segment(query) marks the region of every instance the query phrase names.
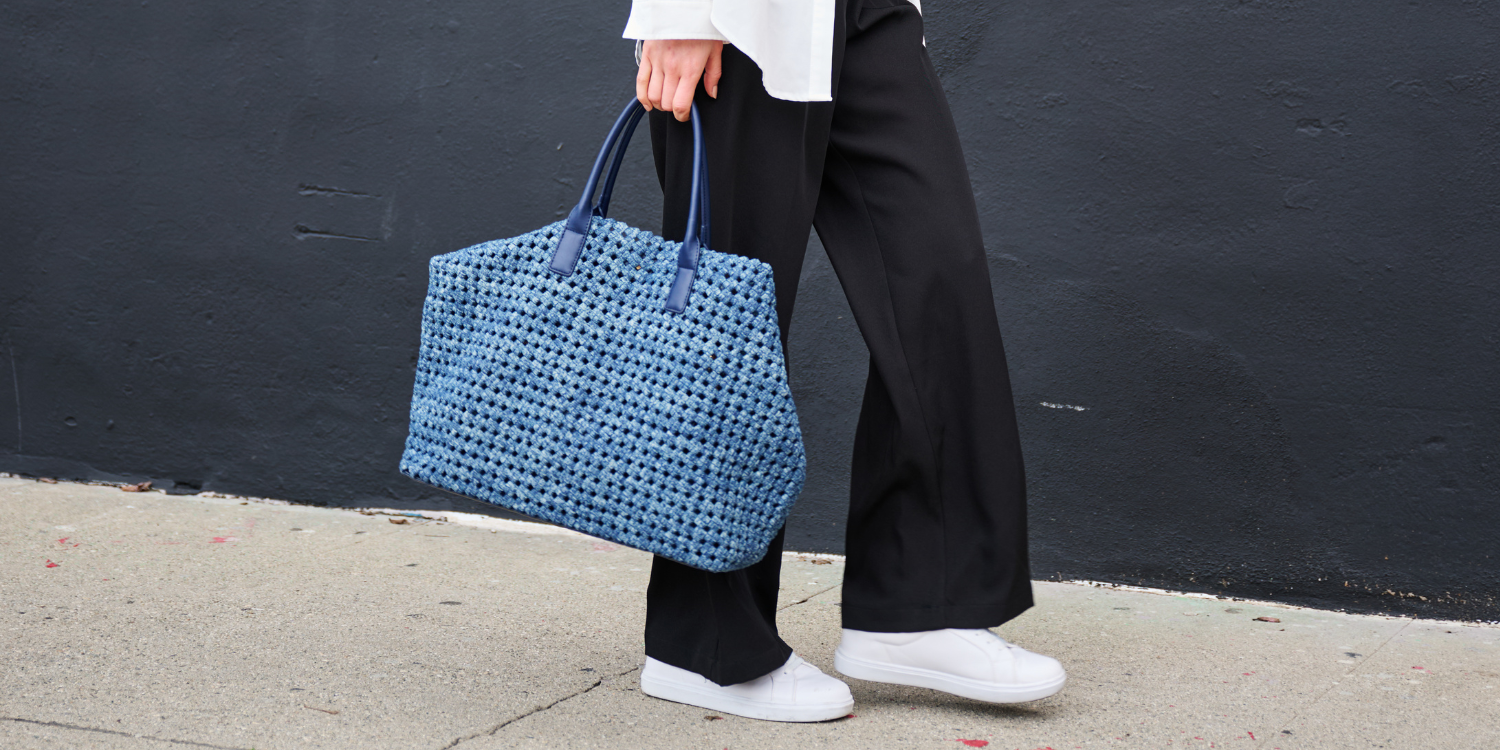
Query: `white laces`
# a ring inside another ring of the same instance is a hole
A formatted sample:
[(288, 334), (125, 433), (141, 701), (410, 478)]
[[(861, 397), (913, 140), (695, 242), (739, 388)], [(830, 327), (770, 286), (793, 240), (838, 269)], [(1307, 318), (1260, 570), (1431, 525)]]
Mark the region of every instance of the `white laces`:
[(1016, 647), (988, 629), (975, 629), (967, 631), (979, 635), (979, 641), (986, 650), (997, 656), (1013, 656), (1008, 652)]
[(798, 670), (807, 667), (814, 671), (821, 672), (794, 653), (789, 659), (777, 672), (778, 676), (797, 677)]

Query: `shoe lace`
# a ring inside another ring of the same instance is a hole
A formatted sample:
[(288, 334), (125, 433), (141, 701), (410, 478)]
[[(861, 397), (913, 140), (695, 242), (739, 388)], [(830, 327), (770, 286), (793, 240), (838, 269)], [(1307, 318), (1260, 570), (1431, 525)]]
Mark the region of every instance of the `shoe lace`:
[(796, 664), (785, 669), (786, 674), (793, 676), (803, 673), (809, 670), (816, 671), (816, 667), (804, 661), (799, 660)]
[(1015, 648), (1013, 644), (1011, 644), (993, 632), (987, 629), (976, 629), (971, 631), (977, 635), (984, 648), (999, 656), (1007, 655), (1009, 650)]
[(821, 671), (815, 666), (799, 657), (793, 657), (777, 671), (778, 676), (783, 676), (795, 679), (803, 675), (809, 675), (814, 673), (821, 674)]

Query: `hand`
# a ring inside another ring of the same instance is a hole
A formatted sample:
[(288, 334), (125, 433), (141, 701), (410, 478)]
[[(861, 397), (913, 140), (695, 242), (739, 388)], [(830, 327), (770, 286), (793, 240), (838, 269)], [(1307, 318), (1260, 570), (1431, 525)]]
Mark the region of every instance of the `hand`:
[(687, 121), (690, 116), (690, 107), (700, 79), (710, 97), (717, 98), (717, 88), (721, 74), (723, 42), (714, 40), (645, 40), (642, 47), (641, 61), (636, 82), (638, 99), (647, 111), (655, 109), (670, 110), (678, 121)]

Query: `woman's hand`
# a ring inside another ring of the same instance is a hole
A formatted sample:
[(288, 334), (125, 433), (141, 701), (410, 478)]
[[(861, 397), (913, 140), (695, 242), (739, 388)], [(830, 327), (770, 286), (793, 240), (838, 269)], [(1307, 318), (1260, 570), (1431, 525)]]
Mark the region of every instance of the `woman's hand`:
[(688, 121), (690, 114), (690, 108), (700, 78), (709, 96), (716, 98), (718, 82), (720, 78), (723, 42), (714, 40), (646, 40), (643, 44), (637, 80), (637, 98), (648, 112), (654, 109), (670, 110), (678, 121)]

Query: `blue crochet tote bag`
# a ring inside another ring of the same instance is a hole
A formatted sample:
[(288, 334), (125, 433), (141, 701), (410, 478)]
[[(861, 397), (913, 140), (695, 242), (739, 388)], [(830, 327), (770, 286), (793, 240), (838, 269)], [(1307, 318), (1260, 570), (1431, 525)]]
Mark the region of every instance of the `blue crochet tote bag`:
[[(408, 436), (400, 465), (402, 473), (428, 484), (709, 571), (723, 572), (761, 560), (804, 485), (805, 456), (779, 338), (772, 268), (764, 262), (706, 248), (710, 235), (706, 162), (696, 107), (691, 118), (694, 143), (692, 196), (685, 240), (679, 244), (607, 217), (608, 203), (625, 148), (644, 111), (633, 99), (610, 130), (579, 202), (567, 219), (513, 238), (491, 241), (431, 258)], [(612, 150), (614, 157), (597, 202), (591, 202)]]

